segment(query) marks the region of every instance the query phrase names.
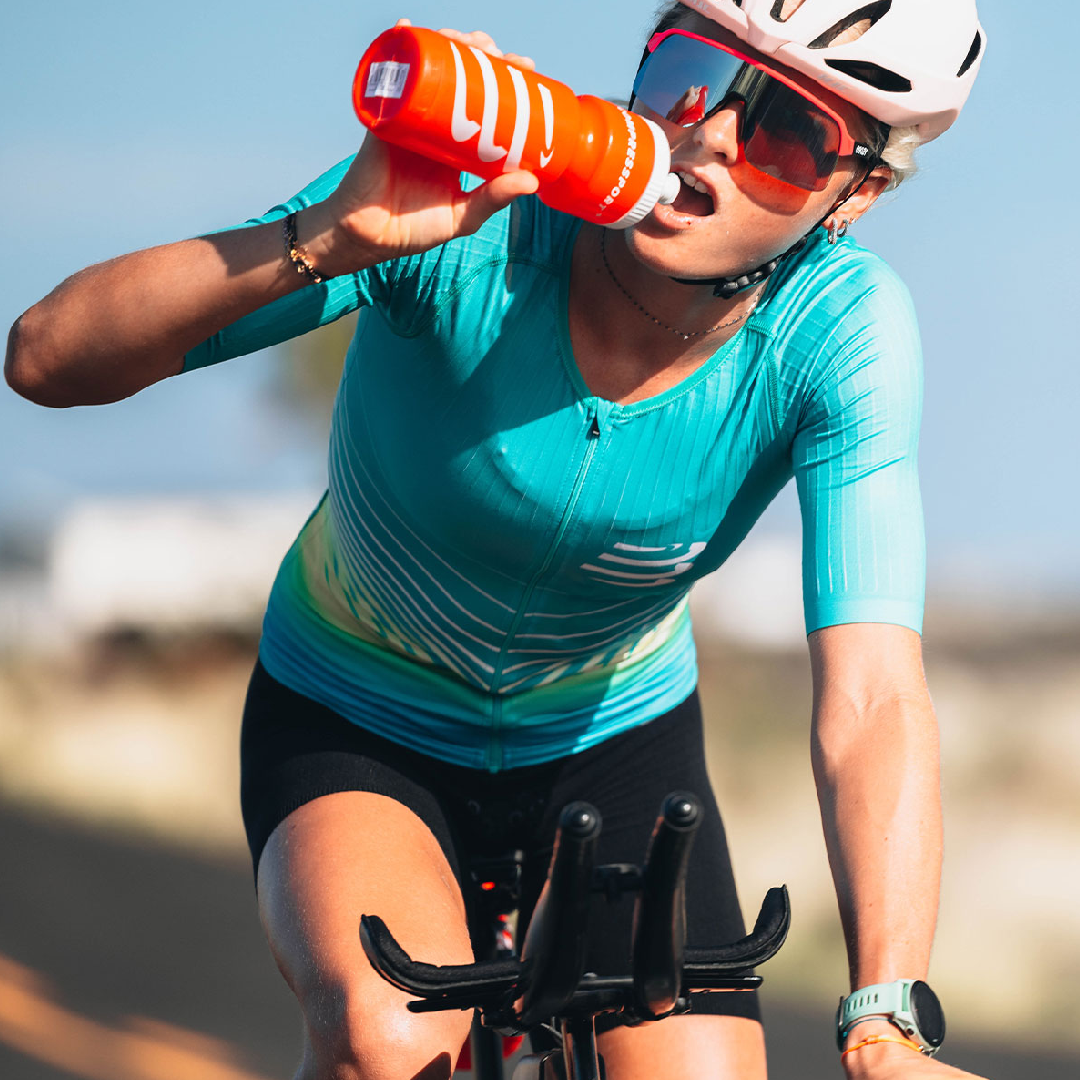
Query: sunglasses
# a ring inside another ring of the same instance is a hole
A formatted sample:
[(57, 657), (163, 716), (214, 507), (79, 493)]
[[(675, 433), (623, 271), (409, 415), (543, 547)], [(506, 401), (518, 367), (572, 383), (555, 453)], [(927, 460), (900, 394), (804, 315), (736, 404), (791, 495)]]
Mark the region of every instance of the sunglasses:
[(687, 127), (707, 118), (736, 99), (743, 103), (740, 134), (743, 156), (749, 165), (773, 178), (809, 192), (825, 189), (841, 157), (855, 156), (871, 169), (878, 161), (876, 150), (854, 139), (840, 114), (787, 76), (716, 41), (674, 28), (656, 34), (649, 42), (635, 79), (630, 109), (641, 105), (671, 123)]

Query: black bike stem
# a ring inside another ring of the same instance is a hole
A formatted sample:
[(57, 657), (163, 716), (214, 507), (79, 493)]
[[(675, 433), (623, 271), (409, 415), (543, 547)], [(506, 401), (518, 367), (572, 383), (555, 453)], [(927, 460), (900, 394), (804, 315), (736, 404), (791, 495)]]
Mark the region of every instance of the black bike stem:
[(563, 1062), (567, 1080), (601, 1080), (602, 1072), (595, 1037), (595, 1016), (588, 1015), (564, 1020), (561, 1026)]
[(483, 1025), (480, 1013), (475, 1012), (470, 1035), (471, 1057), (474, 1077), (478, 1080), (501, 1080), (505, 1076), (503, 1065), (503, 1038), (499, 1032)]

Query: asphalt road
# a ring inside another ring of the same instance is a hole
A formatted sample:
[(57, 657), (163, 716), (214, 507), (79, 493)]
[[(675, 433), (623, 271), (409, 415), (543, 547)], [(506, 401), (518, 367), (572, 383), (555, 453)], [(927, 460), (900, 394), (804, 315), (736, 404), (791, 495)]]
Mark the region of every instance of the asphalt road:
[[(29, 815), (0, 803), (0, 1079), (11, 1080), (288, 1080), (293, 1074), (299, 1042), (299, 1017), (264, 945), (255, 911), (250, 869), (243, 861), (212, 860)], [(775, 1006), (768, 1010), (771, 1075), (778, 1080), (835, 1080), (841, 1075), (826, 1024)], [(1080, 1073), (1080, 1057), (1034, 1057), (1003, 1047), (975, 1046), (957, 1031), (949, 1038), (948, 1062), (995, 1080), (1074, 1080)]]

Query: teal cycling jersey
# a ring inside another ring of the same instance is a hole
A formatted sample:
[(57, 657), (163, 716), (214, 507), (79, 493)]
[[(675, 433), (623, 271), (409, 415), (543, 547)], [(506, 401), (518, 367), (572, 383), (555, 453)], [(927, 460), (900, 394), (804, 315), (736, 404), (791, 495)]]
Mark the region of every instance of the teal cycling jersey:
[[(725, 561), (779, 490), (794, 476), (803, 516), (806, 630), (840, 623), (885, 621), (920, 630), (924, 566), (916, 455), (921, 397), (921, 358), (915, 321), (907, 291), (888, 267), (849, 238), (831, 247), (821, 231), (772, 276), (746, 324), (691, 376), (655, 397), (622, 405), (591, 394), (575, 364), (567, 315), (571, 256), (580, 223), (527, 196), (493, 217), (473, 236), (292, 293), (225, 328), (187, 355), (187, 370), (269, 346), (362, 308), (334, 405), (327, 493), (285, 557), (268, 602), (259, 656), (277, 680), (383, 736), (456, 764), (501, 770), (572, 753), (667, 711), (693, 691), (698, 673), (686, 602), (691, 585)], [(346, 161), (257, 221), (269, 221), (326, 197), (341, 179)]]

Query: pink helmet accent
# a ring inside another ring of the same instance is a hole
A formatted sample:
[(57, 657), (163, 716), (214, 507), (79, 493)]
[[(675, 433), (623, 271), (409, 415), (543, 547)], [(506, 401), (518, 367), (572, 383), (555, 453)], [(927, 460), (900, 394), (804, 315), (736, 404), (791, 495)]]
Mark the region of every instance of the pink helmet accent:
[[(781, 18), (785, 0), (682, 0), (683, 4), (724, 27), (759, 52), (815, 80), (875, 118), (894, 126), (916, 126), (923, 142), (936, 138), (953, 123), (967, 98), (981, 62), (986, 39), (973, 0), (805, 0), (785, 19)], [(827, 44), (848, 27), (865, 19), (872, 25), (856, 39), (837, 45)]]

